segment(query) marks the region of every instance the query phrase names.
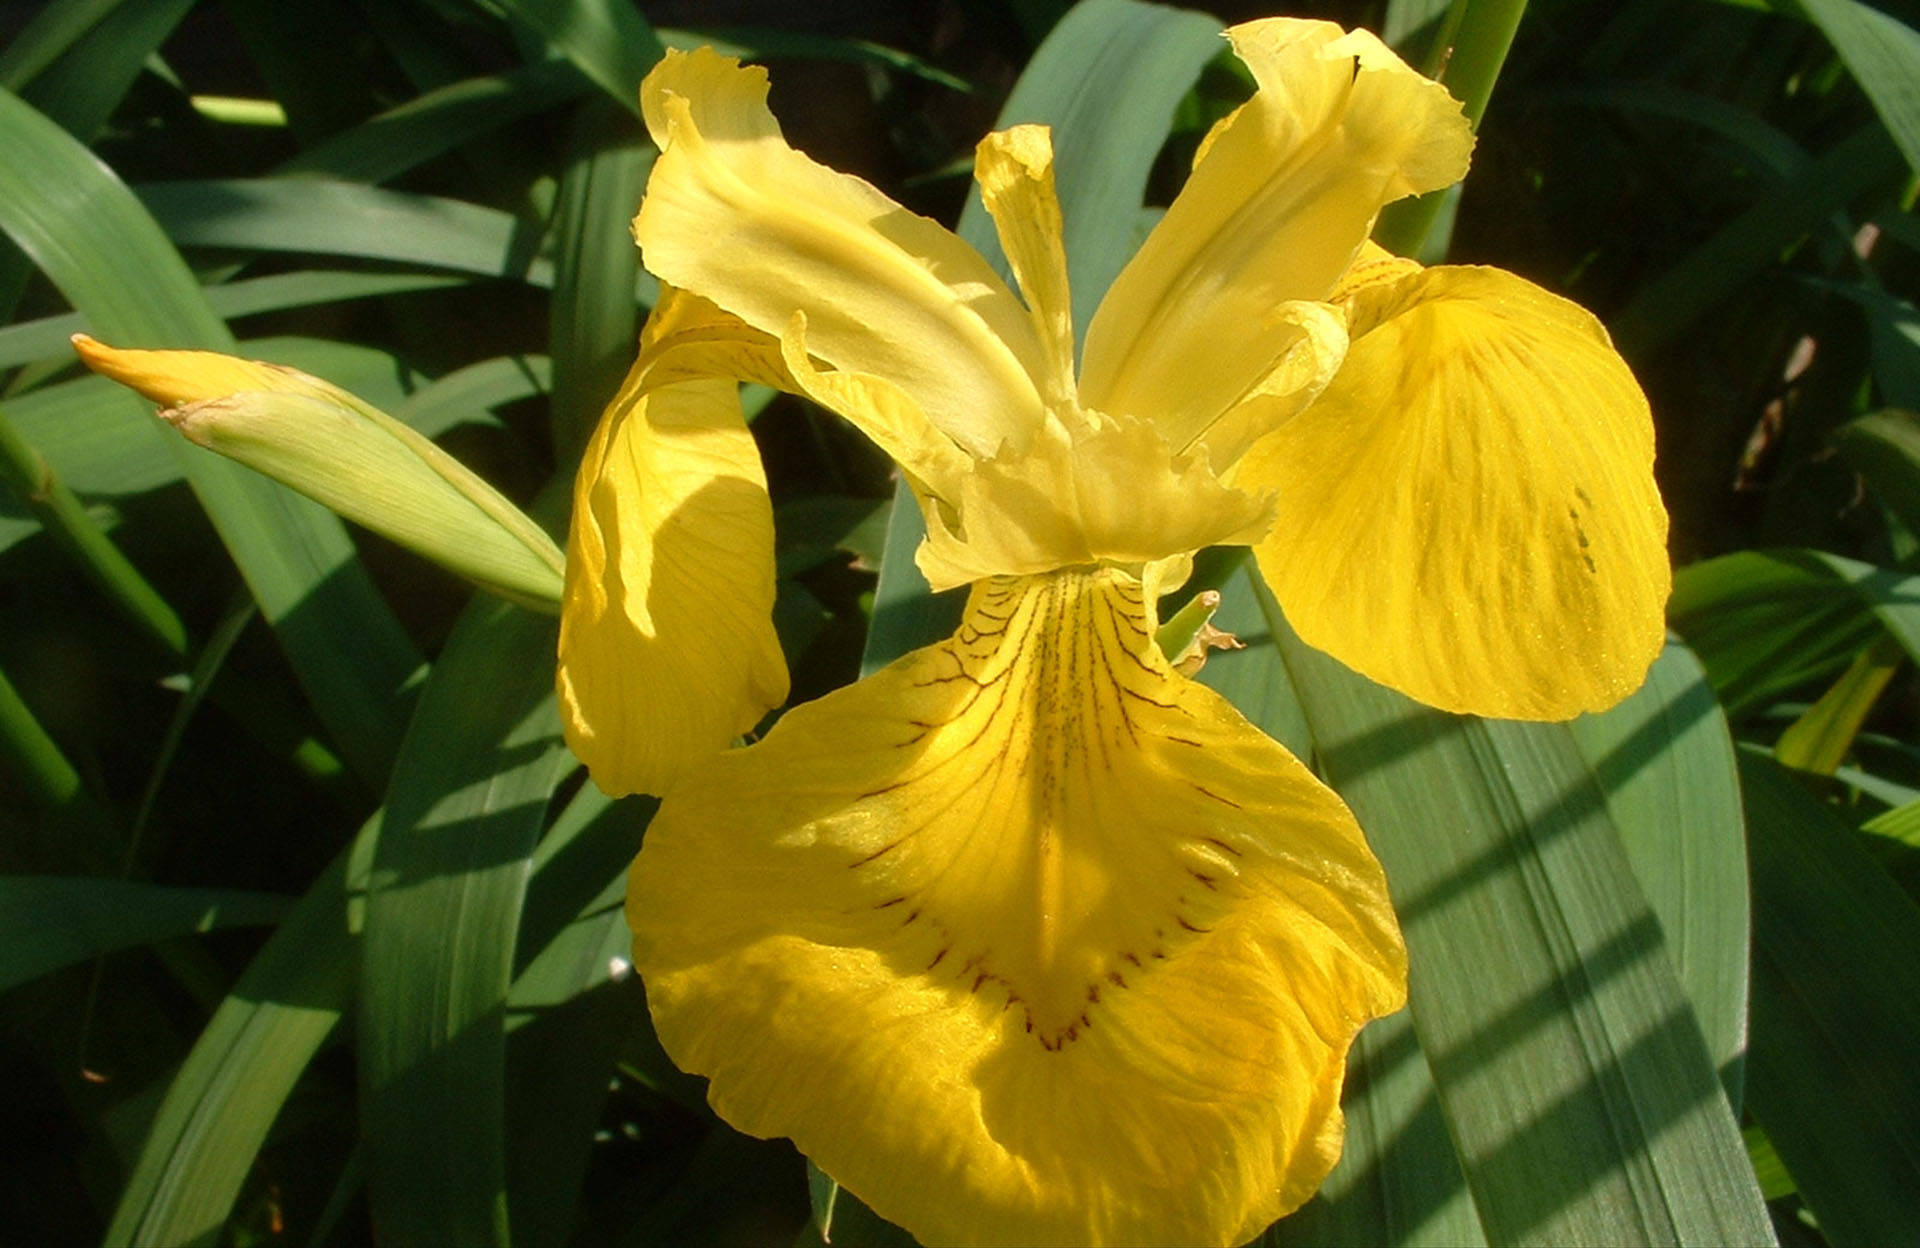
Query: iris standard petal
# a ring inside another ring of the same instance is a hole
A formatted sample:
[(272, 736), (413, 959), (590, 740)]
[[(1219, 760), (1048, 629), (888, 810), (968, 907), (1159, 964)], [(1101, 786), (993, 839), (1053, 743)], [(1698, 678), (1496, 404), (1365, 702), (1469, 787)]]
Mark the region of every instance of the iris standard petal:
[(1069, 411), (1077, 401), (1074, 380), (1074, 342), (1062, 212), (1056, 191), (1050, 133), (1044, 125), (1025, 124), (989, 134), (976, 148), (975, 175), (986, 208), (1030, 312), (1047, 363), (1042, 395), (1055, 411)]
[(1340, 800), (1211, 690), (1173, 674), (1153, 642), (1155, 615), (1136, 581), (1104, 569), (978, 584), (956, 637), (786, 715), (759, 745), (714, 757), (665, 800), (631, 874), (628, 914), (659, 1037), (680, 1066), (711, 1077), (710, 1098), (721, 1116), (752, 1135), (788, 1135), (829, 1174), (926, 1243), (1239, 1243), (1308, 1197), (1338, 1155), (1343, 1058), (1359, 1027), (1403, 1002), (1405, 958), (1379, 868)]
[(786, 145), (766, 104), (766, 73), (705, 50), (670, 53), (646, 78), (641, 92), (649, 127), (661, 150), (634, 228), (647, 268), (667, 282), (697, 292), (766, 333), (783, 334), (796, 311), (806, 314), (809, 351), (838, 369), (879, 377), (899, 388), (959, 446), (984, 457), (1008, 442), (1021, 445), (1039, 423), (1042, 405), (1035, 378), (1045, 375), (1045, 356), (1025, 310), (981, 256), (935, 222), (909, 212), (858, 178), (828, 170)]
[(607, 793), (663, 793), (690, 763), (724, 747), (787, 697), (788, 676), (771, 617), (774, 595), (773, 516), (758, 452), (742, 418), (735, 375), (777, 382), (783, 377), (777, 343), (686, 293), (666, 289), (643, 335), (641, 355), (589, 442), (575, 485), (559, 646), (558, 688), (568, 743)]
[(917, 493), (948, 499), (958, 498), (961, 480), (972, 469), (972, 458), (932, 425), (912, 397), (884, 378), (840, 369), (820, 370), (810, 358), (808, 328), (805, 314), (797, 311), (780, 341), (781, 357), (790, 379), (782, 388), (801, 394), (856, 426), (903, 470)]
[(1654, 434), (1645, 398), (1598, 322), (1581, 308), (1499, 269), (1435, 268), (1358, 287), (1352, 301), (1353, 344), (1343, 369), (1317, 403), (1255, 447), (1240, 466), (1237, 484), (1275, 489), (1279, 505), (1272, 534), (1255, 549), (1262, 571), (1301, 637), (1373, 679), (1447, 711), (1523, 719), (1561, 719), (1616, 703), (1639, 685), (1663, 641), (1663, 608), (1670, 587), (1665, 514), (1653, 478)]
[(1176, 448), (1189, 444), (1269, 373), (1289, 339), (1288, 326), (1275, 312), (1295, 300), (1323, 300), (1365, 239), (1379, 208), (1397, 198), (1446, 186), (1464, 175), (1473, 138), (1459, 106), (1439, 85), (1411, 71), (1373, 35), (1311, 20), (1274, 19), (1233, 27), (1228, 36), (1257, 79), (1257, 94), (1216, 133), (1178, 198), (1107, 294), (1090, 327), (1082, 361), (1081, 390), (1088, 406), (1160, 420)]

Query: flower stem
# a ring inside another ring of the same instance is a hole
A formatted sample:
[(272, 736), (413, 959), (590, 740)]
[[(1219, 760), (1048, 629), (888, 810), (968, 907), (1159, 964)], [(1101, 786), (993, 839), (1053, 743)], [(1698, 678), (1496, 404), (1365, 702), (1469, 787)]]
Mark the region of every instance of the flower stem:
[[(1526, 0), (1454, 0), (1425, 68), (1462, 101), (1466, 118), (1477, 132), (1526, 7)], [(1394, 254), (1417, 257), (1428, 263), (1441, 257), (1425, 254), (1423, 249), (1448, 196), (1458, 192), (1444, 189), (1391, 205), (1382, 215), (1374, 239)]]
[(36, 801), (47, 808), (60, 808), (75, 800), (81, 789), (79, 774), (33, 715), (4, 673), (0, 671), (0, 758)]
[(187, 652), (186, 630), (177, 614), (104, 533), (74, 494), (57, 478), (43, 457), (17, 433), (4, 414), (0, 414), (0, 477), (39, 520), (50, 536), (69, 552), (87, 576), (138, 628), (170, 655), (183, 659)]

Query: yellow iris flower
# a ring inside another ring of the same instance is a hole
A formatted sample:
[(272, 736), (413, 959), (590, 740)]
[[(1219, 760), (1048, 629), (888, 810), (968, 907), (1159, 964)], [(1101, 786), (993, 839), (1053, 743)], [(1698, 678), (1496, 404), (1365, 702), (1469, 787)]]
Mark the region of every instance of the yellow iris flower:
[[(1382, 205), (1462, 177), (1472, 141), (1458, 104), (1367, 33), (1282, 18), (1228, 32), (1259, 89), (1209, 136), (1185, 189), (1104, 299), (1076, 358), (1048, 131), (1021, 125), (981, 142), (975, 172), (1021, 294), (953, 234), (787, 147), (766, 104), (766, 75), (711, 52), (671, 53), (643, 85), (644, 116), (661, 153), (634, 228), (646, 264), (666, 284), (633, 369), (590, 444), (576, 489), (558, 679), (571, 742), (603, 788), (666, 795), (631, 873), (628, 914), (660, 1039), (680, 1066), (707, 1076), (718, 1113), (749, 1134), (790, 1136), (828, 1174), (926, 1242), (1229, 1243), (1246, 1239), (1311, 1195), (1338, 1156), (1344, 1056), (1360, 1026), (1404, 1003), (1406, 962), (1381, 870), (1341, 801), (1216, 694), (1174, 672), (1155, 644), (1156, 604), (1205, 545), (1246, 544), (1299, 634), (1374, 679), (1447, 711), (1550, 720), (1613, 704), (1636, 686), (1660, 646), (1668, 574), (1647, 404), (1596, 320), (1575, 306), (1495, 268), (1420, 268), (1365, 241)], [(788, 694), (773, 625), (773, 520), (761, 469), (737, 402), (737, 378), (804, 394), (856, 424), (901, 465), (927, 520), (917, 562), (935, 588), (973, 586), (956, 635), (785, 715), (757, 745), (724, 749)]]
[[(1669, 579), (1647, 403), (1597, 321), (1577, 307), (1497, 268), (1419, 268), (1366, 242), (1381, 206), (1463, 177), (1473, 140), (1457, 103), (1367, 33), (1278, 18), (1228, 32), (1258, 90), (1207, 137), (1186, 187), (1105, 297), (1076, 355), (1048, 131), (1020, 125), (980, 143), (975, 172), (1021, 294), (953, 234), (788, 148), (767, 106), (765, 74), (708, 51), (669, 54), (643, 84), (645, 121), (661, 151), (634, 232), (663, 289), (631, 371), (590, 443), (578, 480), (565, 576), (558, 683), (569, 741), (605, 790), (665, 795), (630, 877), (628, 916), (659, 1037), (680, 1066), (707, 1076), (716, 1111), (750, 1134), (786, 1136), (873, 1209), (931, 1243), (1231, 1243), (1247, 1239), (1311, 1195), (1339, 1155), (1344, 1058), (1359, 1028), (1405, 1002), (1406, 959), (1381, 870), (1342, 801), (1222, 698), (1174, 671), (1155, 643), (1158, 602), (1206, 545), (1246, 544), (1298, 634), (1373, 679), (1446, 711), (1549, 720), (1611, 705), (1636, 687), (1659, 648)], [(787, 674), (773, 627), (773, 522), (764, 477), (737, 400), (741, 378), (803, 394), (852, 421), (900, 464), (926, 519), (917, 562), (935, 588), (973, 586), (955, 636), (785, 715), (758, 745), (725, 748), (788, 696)], [(86, 362), (168, 405), (232, 394), (339, 396), (319, 381), (214, 355), (116, 351), (87, 340)]]

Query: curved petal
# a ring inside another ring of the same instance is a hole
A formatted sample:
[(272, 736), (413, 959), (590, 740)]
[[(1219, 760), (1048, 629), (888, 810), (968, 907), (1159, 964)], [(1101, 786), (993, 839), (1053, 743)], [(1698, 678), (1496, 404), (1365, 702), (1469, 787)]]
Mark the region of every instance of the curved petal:
[(972, 454), (991, 455), (1005, 442), (1021, 445), (1040, 421), (1041, 401), (1033, 379), (1044, 374), (1044, 356), (1026, 312), (982, 257), (938, 224), (907, 211), (861, 180), (829, 170), (788, 147), (766, 106), (766, 73), (703, 49), (689, 54), (671, 50), (643, 83), (642, 100), (649, 128), (661, 151), (634, 227), (648, 268), (668, 283), (697, 292), (766, 333), (782, 334), (796, 311), (806, 313), (811, 351), (838, 369), (882, 378), (904, 392), (946, 434)]
[(783, 388), (803, 395), (852, 423), (902, 468), (918, 491), (947, 499), (957, 498), (963, 477), (972, 469), (973, 460), (934, 427), (911, 397), (884, 378), (845, 370), (821, 370), (810, 359), (807, 321), (803, 312), (796, 312), (780, 341), (781, 359), (792, 381)]
[(1201, 453), (1176, 454), (1154, 423), (1132, 418), (1102, 417), (1099, 429), (1078, 435), (1053, 419), (1023, 452), (1009, 451), (978, 464), (961, 480), (958, 494), (947, 498), (957, 516), (956, 528), (939, 508), (927, 508), (928, 536), (916, 553), (916, 563), (935, 589), (946, 589), (994, 575), (1028, 574), (1099, 562), (1136, 566), (1218, 544), (1251, 544), (1265, 535), (1272, 517), (1271, 498), (1222, 484)]
[(567, 739), (600, 787), (610, 793), (664, 793), (690, 764), (724, 747), (787, 697), (788, 677), (771, 618), (774, 595), (773, 518), (758, 453), (741, 415), (735, 376), (779, 381), (783, 376), (776, 343), (684, 292), (666, 290), (643, 335), (641, 354), (589, 443), (575, 485), (559, 646), (558, 687)]
[(1336, 305), (1300, 300), (1273, 310), (1274, 344), (1280, 350), (1267, 372), (1256, 379), (1237, 401), (1195, 434), (1195, 445), (1204, 446), (1209, 462), (1228, 480), (1236, 463), (1254, 443), (1315, 402), (1340, 369), (1349, 340), (1344, 316)]
[(986, 208), (1030, 312), (1047, 363), (1042, 395), (1056, 412), (1071, 409), (1075, 402), (1073, 331), (1062, 213), (1056, 190), (1049, 128), (1043, 125), (1025, 124), (987, 135), (976, 148), (975, 175)]
[(1306, 1199), (1338, 1155), (1343, 1058), (1359, 1027), (1403, 1002), (1405, 959), (1380, 872), (1345, 806), (1211, 690), (1173, 674), (1152, 641), (1156, 620), (1137, 583), (1109, 570), (987, 582), (976, 587), (958, 634), (784, 717), (759, 745), (715, 757), (666, 798), (629, 877), (636, 956), (662, 1043), (682, 1068), (708, 1075), (716, 1111), (749, 1134), (784, 1135), (876, 1210), (929, 1243), (1236, 1243)]
[(1518, 719), (1561, 719), (1614, 704), (1638, 686), (1663, 641), (1663, 607), (1671, 583), (1665, 547), (1667, 520), (1652, 476), (1653, 432), (1645, 397), (1598, 322), (1581, 308), (1498, 269), (1438, 268), (1358, 289), (1352, 304), (1353, 343), (1344, 368), (1317, 403), (1256, 446), (1239, 467), (1238, 484), (1276, 489), (1279, 501), (1273, 533), (1256, 550), (1261, 569), (1300, 636), (1375, 680), (1444, 710)]
[(1082, 362), (1081, 390), (1088, 406), (1154, 418), (1177, 447), (1185, 446), (1269, 372), (1286, 343), (1286, 331), (1274, 311), (1295, 300), (1324, 300), (1365, 239), (1379, 208), (1397, 198), (1446, 186), (1464, 174), (1473, 138), (1459, 106), (1442, 87), (1409, 70), (1377, 37), (1324, 22), (1273, 19), (1233, 27), (1228, 36), (1257, 79), (1257, 94), (1214, 134), (1185, 188), (1107, 294), (1090, 327)]

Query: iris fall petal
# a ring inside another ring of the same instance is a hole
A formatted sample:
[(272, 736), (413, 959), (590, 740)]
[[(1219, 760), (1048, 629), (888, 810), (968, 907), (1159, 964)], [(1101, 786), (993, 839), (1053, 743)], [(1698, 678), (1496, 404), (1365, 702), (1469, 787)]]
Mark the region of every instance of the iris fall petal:
[(875, 1209), (931, 1243), (1232, 1243), (1305, 1200), (1334, 1162), (1342, 1129), (1338, 1101), (1346, 1049), (1361, 1024), (1402, 1004), (1404, 956), (1379, 870), (1344, 805), (1213, 692), (1173, 673), (1153, 643), (1154, 615), (1137, 582), (1112, 570), (983, 581), (956, 637), (786, 715), (758, 746), (714, 757), (669, 794), (648, 834), (628, 894), (636, 957), (663, 1044), (682, 1067), (712, 1076), (710, 1097), (722, 1116), (752, 1134), (785, 1136)]

